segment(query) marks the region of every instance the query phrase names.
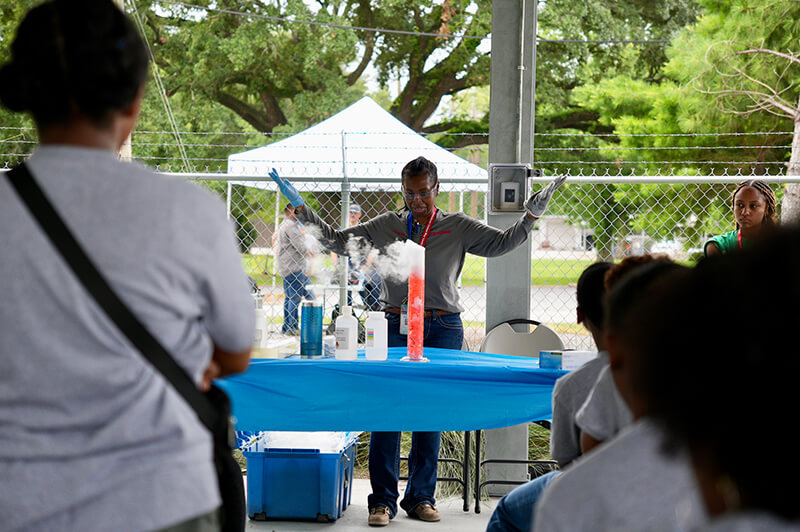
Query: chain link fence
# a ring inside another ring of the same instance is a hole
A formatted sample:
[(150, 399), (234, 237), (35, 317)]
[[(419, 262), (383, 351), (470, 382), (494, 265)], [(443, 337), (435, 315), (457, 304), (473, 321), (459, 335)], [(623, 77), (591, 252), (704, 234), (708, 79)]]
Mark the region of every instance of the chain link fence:
[[(575, 323), (575, 282), (585, 267), (597, 260), (617, 261), (628, 255), (659, 252), (690, 265), (702, 255), (702, 245), (711, 236), (734, 229), (730, 198), (736, 185), (744, 179), (760, 179), (771, 184), (780, 206), (784, 184), (800, 182), (799, 177), (783, 175), (785, 163), (735, 155), (720, 161), (692, 161), (691, 148), (726, 150), (752, 148), (753, 138), (784, 138), (792, 132), (766, 132), (747, 134), (702, 134), (695, 140), (672, 135), (643, 135), (642, 142), (675, 144), (662, 149), (671, 153), (683, 149), (672, 161), (652, 159), (651, 154), (637, 161), (631, 147), (606, 148), (600, 160), (577, 160), (600, 152), (586, 150), (586, 135), (539, 133), (536, 137), (546, 144), (556, 138), (563, 147), (536, 147), (534, 165), (550, 177), (531, 178), (535, 190), (557, 175), (568, 175), (567, 183), (557, 193), (531, 235), (531, 278), (524, 288), (531, 291), (530, 317), (552, 326), (572, 349), (593, 349), (593, 342), (583, 327)], [(263, 161), (245, 175), (230, 170), (228, 156), (241, 150), (288, 138), (290, 134), (254, 134), (211, 132), (182, 132), (187, 157), (178, 157), (170, 133), (138, 131), (133, 138), (133, 157), (167, 175), (189, 180), (214, 191), (226, 202), (239, 239), (245, 269), (259, 288), (264, 343), (277, 345), (284, 340), (289, 349), (297, 339), (282, 335), (284, 284), (278, 272), (273, 238), (282, 219), (285, 199), (279, 196), (267, 174), (273, 164), (302, 190), (306, 201), (330, 224), (339, 228), (347, 218), (346, 205), (356, 202), (362, 208), (361, 223), (389, 210), (403, 209), (398, 169), (373, 178), (385, 136), (352, 136), (346, 142), (348, 154), (353, 154), (361, 142), (364, 153), (373, 154), (355, 168), (345, 182), (337, 168), (304, 163)], [(447, 149), (482, 172), (483, 178), (445, 166), (440, 172), (440, 190), (436, 206), (448, 212), (460, 212), (486, 222), (486, 169), (489, 150), (483, 145)], [(486, 332), (486, 259), (468, 254), (459, 282), (466, 338), (470, 348), (477, 350)], [(312, 288), (324, 304), (325, 326), (330, 325), (334, 309), (343, 297), (342, 285), (349, 282), (337, 269), (331, 254), (318, 246), (309, 264)], [(2, 126), (4, 167), (9, 168), (28, 157), (38, 142), (31, 127)], [(349, 287), (360, 320), (366, 315), (362, 286), (366, 271), (353, 274), (357, 284)], [(425, 153), (403, 152), (403, 162)], [(310, 158), (322, 155), (309, 146)], [(692, 140), (699, 146), (684, 146)]]
[[(520, 289), (529, 289), (531, 294), (530, 317), (554, 327), (570, 349), (593, 349), (593, 342), (585, 329), (576, 323), (575, 285), (580, 272), (596, 260), (618, 261), (626, 256), (661, 252), (682, 263), (693, 264), (702, 254), (702, 246), (710, 236), (733, 230), (734, 224), (730, 204), (735, 185), (744, 179), (759, 178), (771, 183), (780, 201), (785, 177), (747, 175), (737, 173), (712, 177), (686, 176), (609, 175), (571, 176), (554, 197), (545, 216), (538, 222), (531, 235), (531, 280)], [(280, 341), (283, 319), (283, 284), (277, 268), (273, 236), (282, 220), (285, 201), (266, 181), (243, 181), (217, 174), (180, 174), (214, 190), (225, 198), (241, 245), (244, 267), (260, 289), (266, 323), (266, 341)], [(357, 203), (362, 209), (360, 223), (387, 211), (402, 209), (404, 205), (398, 182), (378, 188), (354, 181), (344, 193), (331, 190), (330, 184), (310, 179), (296, 179), (295, 183), (302, 190), (305, 201), (331, 225), (338, 228), (347, 216), (347, 204)], [(458, 284), (462, 302), (466, 341), (472, 349), (477, 349), (485, 335), (486, 289), (486, 259), (468, 254)], [(330, 253), (317, 244), (309, 234), (307, 239), (314, 252), (309, 264), (312, 288), (323, 303), (327, 326), (342, 295), (339, 272)], [(448, 212), (461, 212), (480, 220), (486, 221), (486, 192), (468, 189), (473, 182), (451, 178), (441, 181), (437, 207)], [(361, 320), (367, 318), (361, 284), (351, 287), (353, 303)], [(535, 190), (548, 182), (550, 178), (533, 178)], [(364, 272), (355, 272), (351, 282), (361, 282)]]

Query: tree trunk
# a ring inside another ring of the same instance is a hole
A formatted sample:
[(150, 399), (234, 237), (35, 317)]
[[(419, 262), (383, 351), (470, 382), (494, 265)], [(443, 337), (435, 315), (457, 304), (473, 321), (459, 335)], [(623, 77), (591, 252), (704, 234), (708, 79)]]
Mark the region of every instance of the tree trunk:
[[(795, 223), (800, 220), (800, 183), (786, 183), (781, 208), (781, 224), (785, 225)], [(786, 176), (796, 176), (800, 175), (800, 109), (795, 119), (794, 126), (791, 155), (790, 160), (787, 166)]]
[(596, 185), (592, 187), (592, 195), (602, 207), (597, 212), (596, 219), (593, 215), (589, 222), (594, 234), (594, 243), (598, 261), (614, 262), (615, 258), (614, 248), (617, 243), (621, 227), (625, 225), (619, 220), (618, 207), (614, 195), (617, 185), (609, 184), (607, 185)]

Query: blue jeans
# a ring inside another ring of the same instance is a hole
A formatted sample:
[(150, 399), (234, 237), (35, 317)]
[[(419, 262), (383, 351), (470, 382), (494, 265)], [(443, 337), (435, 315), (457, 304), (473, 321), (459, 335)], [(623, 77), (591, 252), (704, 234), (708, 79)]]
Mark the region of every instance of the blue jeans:
[[(386, 506), (389, 510), (392, 518), (397, 512), (400, 442), (400, 432), (372, 432), (370, 441), (369, 470), (372, 493), (368, 498), (368, 507)], [(409, 478), (404, 496), (399, 505), (407, 512), (411, 512), (417, 505), (424, 503), (435, 504), (434, 499), (441, 432), (413, 432), (409, 459)], [(459, 314), (436, 314), (424, 320), (424, 346), (451, 349), (460, 349), (463, 342), (463, 326)], [(403, 347), (407, 345), (407, 336), (399, 333), (400, 315), (388, 313), (388, 347)]]
[(527, 532), (531, 529), (534, 517), (535, 505), (550, 482), (558, 475), (560, 471), (551, 471), (532, 480), (516, 488), (501, 498), (491, 516), (485, 532)]
[(364, 283), (364, 288), (360, 293), (360, 294), (365, 305), (369, 310), (376, 311), (381, 310), (380, 296), (381, 290), (381, 281), (379, 279), (377, 284), (369, 283)]
[(360, 293), (366, 307), (370, 310), (376, 311), (381, 310), (381, 305), (380, 298), (382, 286), (382, 279), (375, 269), (371, 268), (366, 272), (364, 280), (364, 288)]
[(282, 333), (297, 331), (299, 327), (298, 322), (298, 308), (303, 297), (310, 300), (314, 299), (313, 293), (304, 287), (310, 282), (310, 278), (301, 271), (297, 271), (288, 275), (283, 278), (284, 292), (285, 297), (284, 302), (284, 322), (282, 328)]

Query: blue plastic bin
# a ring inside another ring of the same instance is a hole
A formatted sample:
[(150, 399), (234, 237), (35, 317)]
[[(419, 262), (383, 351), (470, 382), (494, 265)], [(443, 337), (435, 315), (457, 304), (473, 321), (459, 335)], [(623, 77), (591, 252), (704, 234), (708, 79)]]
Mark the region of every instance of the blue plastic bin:
[(264, 451), (246, 451), (242, 453), (247, 458), (247, 515), (255, 520), (280, 519), (309, 519), (324, 522), (337, 520), (351, 502), (356, 440), (352, 439), (340, 453), (322, 453), (317, 449), (268, 449)]
[(562, 351), (558, 350), (559, 351), (540, 351), (539, 356), (539, 365), (540, 369), (562, 369)]

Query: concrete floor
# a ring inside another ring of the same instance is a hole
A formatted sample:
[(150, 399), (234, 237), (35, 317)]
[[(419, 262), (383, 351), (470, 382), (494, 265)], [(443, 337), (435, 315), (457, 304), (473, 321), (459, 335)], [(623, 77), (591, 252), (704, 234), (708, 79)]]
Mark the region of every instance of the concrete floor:
[[(399, 512), (386, 528), (368, 527), (367, 495), (371, 492), (368, 479), (354, 479), (351, 503), (339, 519), (331, 523), (319, 523), (311, 521), (260, 521), (248, 520), (246, 530), (251, 531), (278, 532), (301, 531), (323, 531), (327, 530), (346, 531), (368, 530), (375, 532), (382, 529), (388, 532), (416, 531), (425, 530), (432, 532), (456, 531), (461, 532), (484, 532), (493, 508), (499, 498), (495, 498), (481, 502), (481, 514), (474, 514), (474, 501), (470, 501), (470, 512), (463, 512), (463, 500), (457, 496), (436, 502), (442, 518), (439, 523), (428, 523), (407, 517), (404, 511)], [(406, 486), (401, 482), (400, 494)]]

